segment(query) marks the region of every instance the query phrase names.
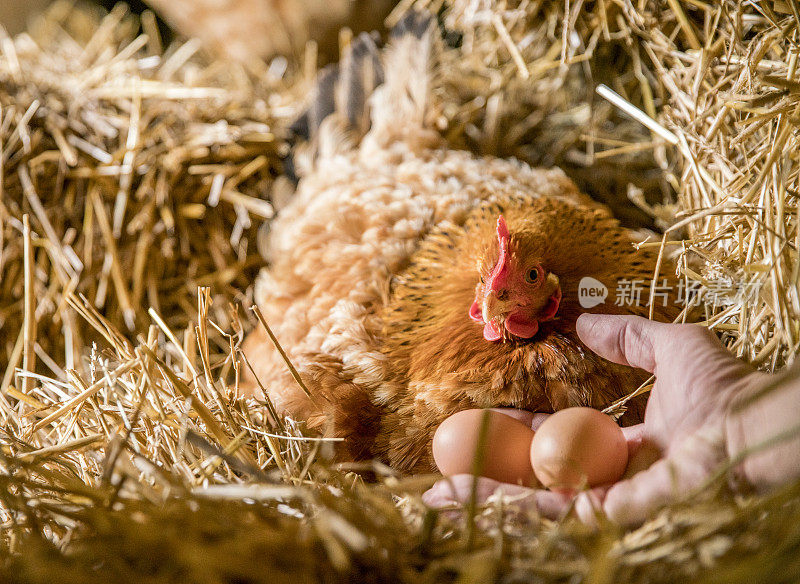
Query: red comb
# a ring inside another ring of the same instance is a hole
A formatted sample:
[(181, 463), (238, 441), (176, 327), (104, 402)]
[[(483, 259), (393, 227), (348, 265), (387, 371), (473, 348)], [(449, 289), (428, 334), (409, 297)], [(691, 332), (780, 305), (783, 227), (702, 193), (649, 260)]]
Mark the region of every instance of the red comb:
[(488, 282), (489, 289), (494, 290), (498, 287), (504, 285), (506, 280), (505, 273), (506, 262), (508, 255), (508, 249), (510, 238), (510, 234), (504, 218), (501, 214), (498, 218), (496, 230), (499, 246), (499, 256), (497, 262), (489, 275)]
[(509, 231), (504, 217), (500, 215), (497, 221), (496, 233), (501, 247), (501, 252), (503, 252), (507, 249), (507, 245), (509, 240)]

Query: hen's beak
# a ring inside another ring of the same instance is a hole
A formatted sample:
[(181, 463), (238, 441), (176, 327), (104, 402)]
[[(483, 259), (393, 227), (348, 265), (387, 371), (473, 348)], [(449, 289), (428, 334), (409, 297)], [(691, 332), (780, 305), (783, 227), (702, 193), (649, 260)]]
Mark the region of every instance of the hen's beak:
[(508, 293), (502, 290), (499, 295), (496, 291), (491, 290), (484, 298), (482, 309), (483, 322), (488, 323), (492, 322), (499, 317), (508, 314), (516, 305), (514, 302), (507, 299)]

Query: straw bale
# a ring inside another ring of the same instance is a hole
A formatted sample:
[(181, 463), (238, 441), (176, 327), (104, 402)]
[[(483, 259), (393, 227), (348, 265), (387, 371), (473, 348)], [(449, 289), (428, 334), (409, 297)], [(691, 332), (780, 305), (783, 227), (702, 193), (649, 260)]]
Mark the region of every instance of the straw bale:
[[(241, 298), (262, 262), (255, 246), (257, 227), (274, 213), (269, 199), (287, 149), (281, 130), (292, 115), (292, 106), (281, 94), (287, 62), (278, 59), (259, 80), (236, 67), (217, 63), (201, 67), (196, 54), (199, 46), (190, 40), (159, 55), (158, 29), (143, 31), (121, 5), (99, 23), (59, 3), (36, 26), (36, 34), (3, 39), (0, 50), (0, 136), (2, 167), (0, 186), (0, 376), (3, 392), (14, 382), (14, 370), (26, 359), (39, 365), (25, 368), (63, 378), (66, 369), (85, 370), (81, 359), (97, 336), (67, 303), (68, 293), (87, 298), (92, 306), (130, 337), (147, 329), (149, 307), (165, 317), (166, 323), (182, 331), (194, 315), (198, 285), (212, 286), (221, 299), (213, 310), (224, 314), (229, 300)], [(36, 338), (24, 339), (25, 298), (36, 298)], [(22, 237), (24, 215), (28, 216), (32, 231), (32, 262), (24, 263)], [(32, 268), (32, 278), (23, 278), (24, 265)]]

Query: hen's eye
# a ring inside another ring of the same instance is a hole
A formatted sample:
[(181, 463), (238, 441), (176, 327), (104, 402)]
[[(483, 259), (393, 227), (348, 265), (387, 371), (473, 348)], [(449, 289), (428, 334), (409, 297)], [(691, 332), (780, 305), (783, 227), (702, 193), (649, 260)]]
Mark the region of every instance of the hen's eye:
[(482, 285), (483, 284), (485, 283), (485, 280), (482, 274), (480, 277), (480, 281)]
[(532, 268), (526, 275), (526, 281), (529, 283), (534, 283), (538, 281), (539, 277), (539, 272), (536, 268)]

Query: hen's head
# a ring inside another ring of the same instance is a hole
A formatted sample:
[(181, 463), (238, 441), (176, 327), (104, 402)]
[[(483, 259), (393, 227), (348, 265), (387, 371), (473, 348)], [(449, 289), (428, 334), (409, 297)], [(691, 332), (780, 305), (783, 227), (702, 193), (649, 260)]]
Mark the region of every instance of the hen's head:
[[(491, 246), (493, 257), (489, 262), (482, 263), (480, 281), (477, 286), (475, 299), (470, 308), (468, 316), (475, 321), (484, 324), (483, 335), (487, 341), (497, 341), (503, 339), (530, 339), (538, 332), (540, 323), (553, 319), (558, 311), (562, 293), (558, 277), (544, 268), (542, 258), (530, 252), (524, 241), (518, 241), (512, 244), (512, 237), (502, 215), (498, 217), (496, 231), (497, 247)], [(525, 234), (519, 234), (523, 239)]]

